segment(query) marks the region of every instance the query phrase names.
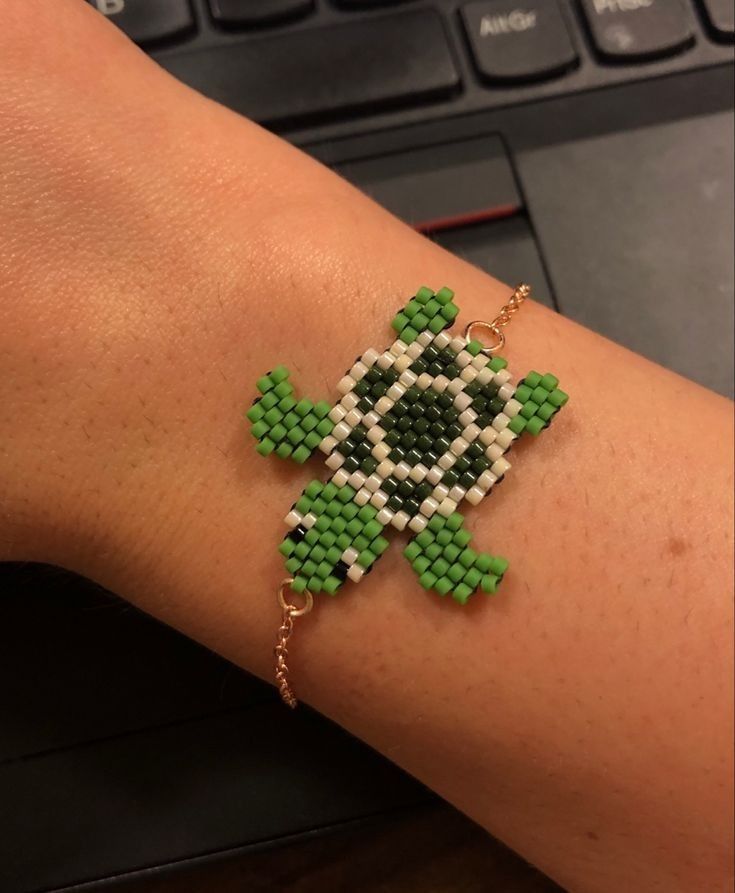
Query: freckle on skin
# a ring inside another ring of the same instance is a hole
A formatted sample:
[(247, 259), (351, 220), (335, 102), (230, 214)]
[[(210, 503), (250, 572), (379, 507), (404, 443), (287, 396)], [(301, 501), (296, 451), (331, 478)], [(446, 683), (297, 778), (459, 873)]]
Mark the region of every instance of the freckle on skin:
[(684, 553), (688, 547), (686, 541), (676, 537), (671, 537), (668, 541), (667, 548), (672, 556), (678, 556)]

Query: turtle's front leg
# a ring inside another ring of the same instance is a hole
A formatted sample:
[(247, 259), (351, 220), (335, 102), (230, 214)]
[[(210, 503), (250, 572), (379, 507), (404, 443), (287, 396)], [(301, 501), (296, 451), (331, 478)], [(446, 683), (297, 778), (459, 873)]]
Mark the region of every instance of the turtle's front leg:
[(450, 593), (459, 604), (465, 604), (473, 593), (479, 589), (486, 593), (494, 593), (509, 565), (505, 559), (485, 553), (478, 553), (469, 546), (472, 536), (465, 528), (463, 516), (456, 512), (446, 518), (436, 513), (430, 520), (424, 530), (411, 539), (404, 551), (419, 579), (420, 584), (426, 589), (433, 589), (443, 596)]
[(252, 424), (251, 432), (259, 442), (256, 449), (263, 457), (273, 453), (282, 458), (290, 458), (300, 464), (307, 460), (325, 437), (331, 434), (335, 424), (328, 415), (332, 407), (325, 401), (314, 403), (306, 398), (297, 399), (294, 395), (294, 386), (288, 381), (290, 373), (285, 367), (280, 365), (257, 381), (257, 386), (262, 395), (245, 415)]

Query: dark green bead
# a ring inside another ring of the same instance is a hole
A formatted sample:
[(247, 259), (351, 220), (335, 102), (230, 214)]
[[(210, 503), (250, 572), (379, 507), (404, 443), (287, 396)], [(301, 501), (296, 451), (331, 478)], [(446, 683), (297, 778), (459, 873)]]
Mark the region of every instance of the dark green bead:
[(434, 377), (435, 377), (443, 373), (444, 366), (438, 361), (436, 360), (429, 365), (427, 372)]
[(357, 424), (350, 435), (351, 438), (357, 443), (364, 441), (367, 435), (367, 429), (361, 424)]
[(473, 398), (480, 394), (481, 388), (482, 387), (478, 381), (474, 380), (465, 386), (464, 393)]
[(408, 430), (402, 435), (401, 442), (401, 446), (407, 449), (412, 448), (415, 444), (417, 440), (417, 436), (412, 430)]
[(471, 461), (464, 456), (458, 457), (453, 466), (454, 470), (460, 474), (468, 470), (471, 466)]
[(403, 399), (407, 401), (408, 404), (412, 404), (419, 400), (421, 396), (421, 391), (416, 387), (412, 385), (405, 393)]
[(446, 427), (445, 436), (450, 439), (450, 442), (454, 440), (461, 435), (463, 429), (460, 425), (455, 423)]
[(420, 505), (418, 501), (414, 498), (409, 498), (404, 501), (403, 509), (411, 518), (418, 513)]
[(437, 406), (431, 406), (426, 409), (425, 418), (428, 423), (433, 423), (438, 421), (442, 418), (442, 413), (441, 409)]
[(390, 453), (388, 458), (395, 464), (397, 464), (404, 460), (406, 451), (402, 446), (396, 446)]
[(413, 426), (413, 430), (419, 435), (425, 435), (429, 428), (429, 423), (426, 418), (422, 416), (416, 420)]
[(411, 415), (407, 414), (400, 419), (397, 424), (396, 429), (403, 434), (408, 431), (412, 430), (413, 424), (413, 419)]
[(447, 378), (452, 379), (458, 377), (460, 373), (459, 367), (455, 363), (451, 363), (446, 366), (444, 374)]
[(472, 469), (478, 476), (490, 467), (490, 463), (488, 459), (483, 455), (475, 459), (472, 464)]
[(391, 411), (395, 417), (399, 419), (407, 413), (408, 407), (403, 398), (396, 403), (395, 403)]
[(483, 445), (477, 442), (473, 442), (468, 448), (465, 452), (465, 456), (470, 460), (474, 460), (478, 458), (483, 455), (485, 451)]
[(354, 452), (354, 456), (360, 460), (362, 460), (371, 455), (372, 445), (368, 442), (363, 442), (355, 448)]
[(415, 420), (423, 417), (425, 411), (425, 407), (422, 402), (416, 402), (410, 407), (409, 411), (409, 415)]
[(454, 401), (452, 396), (445, 391), (445, 392), (439, 395), (437, 399), (437, 404), (444, 410), (448, 409), (452, 407)]
[(449, 448), (451, 444), (451, 442), (446, 435), (441, 435), (443, 436), (437, 438), (434, 444), (434, 451), (440, 455), (444, 454)]
[(360, 461), (353, 456), (349, 456), (345, 461), (342, 466), (342, 467), (346, 472), (351, 473), (358, 470), (360, 466)]
[(423, 481), (415, 487), (414, 498), (420, 502), (421, 502), (433, 493), (433, 486), (426, 481)]
[(443, 411), (443, 419), (447, 424), (451, 424), (457, 421), (459, 413), (457, 409), (452, 407)]
[(416, 442), (416, 447), (422, 454), (430, 450), (434, 443), (434, 439), (426, 434), (421, 434)]
[(466, 471), (460, 476), (459, 481), (459, 485), (468, 490), (472, 485), (473, 486), (477, 479), (477, 476), (470, 471)]
[(378, 465), (378, 462), (376, 458), (372, 456), (368, 456), (368, 457), (364, 459), (361, 466), (361, 470), (368, 476), (374, 473)]
[(336, 448), (338, 452), (345, 456), (351, 455), (356, 445), (351, 439), (352, 438), (347, 438), (339, 443)]
[(373, 365), (368, 371), (365, 375), (363, 380), (369, 382), (371, 385), (381, 380), (381, 371), (379, 367)]
[(383, 441), (388, 447), (392, 448), (396, 446), (400, 443), (400, 434), (397, 428), (389, 431)]
[(423, 453), (417, 449), (413, 448), (407, 452), (405, 461), (412, 467), (422, 462), (423, 457)]
[(431, 424), (429, 428), (428, 434), (435, 438), (442, 437), (445, 433), (446, 427), (442, 421), (436, 421)]
[(398, 482), (394, 477), (390, 477), (386, 480), (385, 480), (381, 486), (381, 489), (389, 496), (396, 492), (398, 487)]
[(428, 364), (424, 358), (419, 356), (412, 364), (409, 368), (411, 372), (412, 372), (418, 376), (426, 372), (428, 368)]
[(370, 390), (370, 385), (364, 378), (356, 383), (353, 389), (354, 393), (359, 397), (365, 396)]
[(397, 418), (390, 411), (381, 417), (380, 425), (383, 429), (387, 431), (391, 431), (395, 426), (397, 422)]
[(459, 475), (455, 468), (452, 468), (446, 471), (445, 471), (441, 481), (444, 485), (450, 488), (456, 485), (459, 479)]
[(364, 415), (369, 412), (373, 409), (375, 401), (371, 397), (367, 396), (364, 397), (358, 402), (357, 407)]
[(427, 406), (432, 406), (437, 400), (439, 395), (438, 392), (429, 387), (423, 393), (422, 398), (422, 402)]
[(413, 483), (410, 479), (402, 480), (398, 485), (397, 492), (400, 496), (404, 497), (408, 497), (412, 495), (414, 491), (415, 487)]
[(388, 385), (383, 381), (380, 381), (372, 385), (371, 393), (374, 397), (379, 398), (385, 395), (388, 389)]
[(402, 508), (403, 504), (403, 499), (395, 493), (388, 500), (386, 504), (387, 508), (394, 512), (398, 511)]

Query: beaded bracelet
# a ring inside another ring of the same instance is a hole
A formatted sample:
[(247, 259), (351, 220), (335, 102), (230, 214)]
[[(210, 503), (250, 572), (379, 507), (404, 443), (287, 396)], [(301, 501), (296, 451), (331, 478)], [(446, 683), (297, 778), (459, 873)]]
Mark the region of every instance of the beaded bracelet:
[[(288, 575), (277, 590), (282, 619), (275, 648), (277, 684), (283, 701), (293, 708), (297, 703), (288, 679), (287, 646), (295, 619), (311, 611), (316, 593), (336, 594), (347, 580), (359, 583), (390, 544), (384, 535), (390, 526), (414, 534), (404, 550), (421, 586), (464, 606), (475, 592), (495, 593), (509, 564), (504, 558), (473, 550), (458, 505), (464, 500), (475, 506), (498, 484), (510, 468), (507, 455), (514, 440), (523, 434), (538, 435), (568, 399), (554, 375), (531, 372), (514, 386), (505, 359), (495, 354), (506, 344), (503, 329), (531, 292), (527, 285), (519, 285), (493, 322), (470, 321), (462, 337), (452, 337), (445, 331), (459, 314), (452, 290), (444, 287), (435, 293), (424, 286), (391, 321), (398, 338), (383, 352), (368, 348), (337, 384), (340, 400), (336, 405), (296, 397), (286, 368), (280, 365), (256, 382), (261, 395), (246, 414), (260, 455), (272, 454), (303, 464), (317, 448), (324, 452), (331, 476), (327, 482), (311, 481), (286, 516), (287, 535), (279, 547)], [(489, 347), (472, 336), (482, 330), (494, 339)], [(302, 607), (293, 603), (291, 592), (303, 597)]]

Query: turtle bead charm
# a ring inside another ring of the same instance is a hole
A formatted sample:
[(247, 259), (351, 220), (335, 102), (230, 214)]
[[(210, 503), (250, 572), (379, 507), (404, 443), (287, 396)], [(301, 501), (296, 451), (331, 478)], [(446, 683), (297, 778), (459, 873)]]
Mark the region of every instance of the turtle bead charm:
[(413, 534), (404, 551), (422, 587), (465, 605), (475, 592), (495, 593), (509, 562), (498, 556), (474, 550), (459, 507), (464, 501), (475, 506), (502, 481), (511, 467), (506, 456), (514, 441), (525, 434), (538, 436), (568, 399), (554, 375), (530, 372), (515, 385), (504, 360), (478, 342), (446, 332), (460, 312), (448, 287), (435, 292), (423, 286), (391, 322), (397, 338), (386, 350), (366, 349), (337, 384), (337, 404), (296, 397), (286, 367), (279, 366), (256, 382), (261, 395), (247, 412), (258, 453), (304, 463), (317, 449), (324, 454), (329, 478), (310, 482), (285, 517), (288, 531), (280, 547), (293, 592), (337, 594), (347, 581), (358, 583), (388, 547), (390, 527)]

